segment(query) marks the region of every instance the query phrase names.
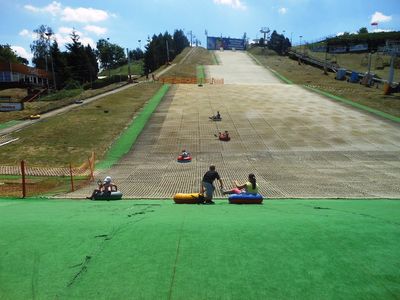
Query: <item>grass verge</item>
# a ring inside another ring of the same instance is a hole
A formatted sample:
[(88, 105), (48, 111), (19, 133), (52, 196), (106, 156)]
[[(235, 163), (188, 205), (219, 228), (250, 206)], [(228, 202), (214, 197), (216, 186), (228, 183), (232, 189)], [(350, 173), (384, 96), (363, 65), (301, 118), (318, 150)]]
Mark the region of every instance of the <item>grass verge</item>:
[(134, 143), (146, 124), (151, 115), (158, 105), (168, 90), (170, 85), (163, 85), (158, 91), (146, 104), (143, 109), (136, 117), (129, 126), (121, 135), (111, 147), (107, 152), (104, 159), (103, 159), (96, 165), (96, 169), (103, 169), (111, 167), (114, 164), (124, 155), (128, 152)]
[(215, 64), (215, 58), (213, 58), (213, 54), (209, 51), (204, 48), (198, 47), (191, 48), (187, 48), (180, 54), (174, 59), (173, 63), (177, 64), (160, 77), (173, 77), (196, 78), (197, 74), (197, 65), (211, 65)]
[(112, 143), (130, 122), (137, 112), (157, 91), (161, 85), (157, 83), (144, 83), (114, 94), (110, 95), (91, 103), (79, 106), (67, 113), (43, 120), (12, 135), (20, 139), (16, 142), (3, 146), (0, 155), (0, 164), (6, 165), (17, 164), (23, 159), (31, 166), (64, 166), (71, 162), (74, 166), (86, 161), (92, 151), (96, 152), (97, 158), (101, 160)]
[[(128, 64), (122, 66), (108, 70), (104, 70), (98, 74), (100, 75), (98, 76), (107, 76), (112, 75), (110, 76), (117, 75), (129, 75), (129, 68)], [(131, 64), (131, 74), (136, 76), (140, 76), (144, 73), (143, 70), (144, 64), (143, 60), (138, 60), (140, 61), (132, 61)]]
[(170, 201), (114, 201), (108, 202), (30, 199), (23, 200), (3, 199), (0, 203), (0, 225), (2, 229), (0, 265), (0, 295), (6, 299), (94, 299), (101, 298), (126, 299), (131, 298), (148, 299), (333, 299), (338, 297), (346, 299), (396, 299), (400, 292), (400, 268), (398, 257), (400, 234), (399, 201), (303, 200), (265, 201), (263, 205), (230, 205), (219, 201), (214, 206), (175, 205)]
[[(121, 86), (126, 84), (126, 82), (121, 83), (117, 83), (109, 85), (105, 87), (93, 90), (89, 90), (83, 91), (82, 89), (78, 89), (69, 91), (62, 90), (54, 94), (47, 96), (43, 97), (43, 102), (42, 100), (31, 102), (24, 103), (25, 110), (21, 111), (0, 113), (0, 125), (9, 121), (16, 120), (24, 119), (28, 118), (31, 114), (39, 114), (43, 113), (72, 104), (76, 99), (86, 99), (115, 89)], [(2, 91), (6, 94), (7, 90)]]

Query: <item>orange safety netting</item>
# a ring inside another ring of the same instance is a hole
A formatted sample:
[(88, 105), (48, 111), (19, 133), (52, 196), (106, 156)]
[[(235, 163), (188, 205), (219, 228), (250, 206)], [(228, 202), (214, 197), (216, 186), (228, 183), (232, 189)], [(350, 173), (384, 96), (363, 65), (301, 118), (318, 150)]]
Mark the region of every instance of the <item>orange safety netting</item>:
[(207, 78), (203, 80), (200, 82), (200, 80), (194, 77), (193, 78), (183, 77), (163, 77), (158, 80), (163, 83), (174, 84), (196, 84), (201, 83), (206, 84), (224, 84), (224, 79), (222, 78)]
[(29, 166), (29, 163), (22, 161), (20, 165), (8, 166), (0, 166), (0, 196), (6, 196), (11, 197), (41, 195), (41, 194), (69, 192), (89, 183), (93, 178), (95, 155), (93, 152), (86, 162), (77, 167), (73, 167), (71, 165), (64, 167), (33, 167)]

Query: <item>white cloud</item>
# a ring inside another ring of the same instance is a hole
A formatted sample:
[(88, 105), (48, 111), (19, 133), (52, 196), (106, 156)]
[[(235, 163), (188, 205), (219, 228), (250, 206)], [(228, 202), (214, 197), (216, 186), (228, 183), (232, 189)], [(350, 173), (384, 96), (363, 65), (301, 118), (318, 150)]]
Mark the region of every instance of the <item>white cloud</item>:
[(376, 28), (378, 29), (374, 29), (372, 32), (374, 33), (381, 32), (391, 32), (396, 30), (390, 29), (382, 29)]
[(63, 34), (69, 34), (67, 35), (71, 34), (74, 29), (75, 28), (69, 27), (61, 27), (58, 29), (58, 33)]
[(32, 58), (33, 57), (32, 53), (26, 51), (23, 47), (19, 46), (11, 46), (11, 49), (15, 51), (17, 54), (18, 55), (30, 61)]
[(33, 32), (26, 29), (24, 29), (20, 31), (19, 34), (20, 36), (27, 37), (32, 39), (36, 39), (37, 35), (37, 34)]
[(75, 9), (68, 7), (67, 7), (63, 10), (62, 15), (62, 20), (65, 21), (79, 22), (84, 23), (99, 22), (108, 19), (109, 15), (106, 11), (90, 8), (84, 8), (80, 7)]
[[(53, 17), (60, 16), (62, 21), (70, 22), (89, 23), (96, 22), (100, 22), (108, 19), (112, 14), (108, 13), (107, 11), (91, 8), (78, 7), (78, 8), (67, 7), (63, 7), (60, 2), (53, 1), (53, 2), (46, 6), (42, 7), (36, 7), (32, 5), (25, 5), (24, 8), (29, 11), (35, 13), (46, 13), (51, 14)], [(234, 1), (240, 1), (238, 0), (231, 0)]]
[(213, 0), (215, 4), (226, 5), (230, 6), (235, 9), (245, 10), (248, 8), (240, 1), (242, 0)]
[(387, 16), (380, 12), (376, 12), (372, 15), (370, 23), (374, 23), (375, 22), (379, 23), (390, 22), (392, 20), (392, 16)]
[(49, 13), (54, 16), (58, 15), (61, 11), (61, 3), (54, 1), (48, 5), (44, 7), (36, 7), (32, 5), (25, 5), (24, 8), (32, 12), (36, 13), (40, 12)]
[(278, 9), (278, 13), (282, 15), (286, 14), (288, 10), (286, 9), (288, 8), (282, 7)]
[(44, 8), (44, 12), (47, 12), (54, 16), (58, 15), (61, 11), (61, 3), (54, 1), (53, 2)]
[(31, 5), (25, 5), (24, 8), (32, 12), (39, 12), (40, 10), (40, 9)]
[(107, 32), (107, 28), (97, 26), (93, 25), (88, 25), (84, 27), (85, 30), (91, 32), (95, 33), (97, 35), (101, 35), (106, 33)]
[(335, 35), (337, 36), (341, 36), (345, 34), (345, 33), (350, 34), (357, 34), (357, 32), (355, 31), (351, 32), (339, 32)]

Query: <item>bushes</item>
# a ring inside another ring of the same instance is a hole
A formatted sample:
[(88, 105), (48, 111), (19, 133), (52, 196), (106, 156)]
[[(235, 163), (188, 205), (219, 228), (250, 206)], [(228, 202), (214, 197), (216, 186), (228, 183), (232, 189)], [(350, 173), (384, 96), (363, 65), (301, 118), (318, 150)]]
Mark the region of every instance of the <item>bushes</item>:
[(48, 95), (44, 95), (39, 98), (41, 102), (42, 101), (55, 101), (67, 98), (75, 97), (81, 93), (82, 91), (81, 87), (76, 89), (68, 89), (70, 90), (64, 89)]
[(69, 80), (66, 84), (64, 88), (65, 90), (69, 90), (80, 89), (81, 87), (80, 83), (78, 81), (74, 80)]
[(101, 88), (110, 84), (118, 82), (126, 81), (128, 80), (128, 76), (126, 75), (114, 75), (112, 76), (107, 78), (101, 79), (99, 79), (91, 83), (89, 82), (83, 85), (83, 89), (85, 90), (90, 89), (96, 89)]

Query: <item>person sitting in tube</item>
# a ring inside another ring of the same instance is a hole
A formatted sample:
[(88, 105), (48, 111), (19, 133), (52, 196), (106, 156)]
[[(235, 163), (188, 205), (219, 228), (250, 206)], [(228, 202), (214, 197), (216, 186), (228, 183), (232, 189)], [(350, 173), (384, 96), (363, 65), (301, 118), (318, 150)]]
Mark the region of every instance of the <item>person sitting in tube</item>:
[(229, 135), (228, 131), (224, 131), (224, 133), (219, 132), (219, 139), (223, 139), (223, 140), (231, 138), (229, 136)]
[(237, 187), (233, 189), (228, 191), (223, 191), (223, 193), (224, 195), (229, 194), (236, 194), (245, 193), (254, 194), (258, 194), (258, 185), (256, 181), (255, 175), (252, 173), (251, 172), (248, 176), (248, 180), (246, 183), (240, 184), (235, 179), (234, 184)]
[(190, 153), (189, 155), (189, 151), (188, 153), (185, 149), (183, 149), (181, 155), (182, 159), (183, 158), (189, 157)]
[(217, 114), (210, 117), (209, 118), (213, 120), (220, 120), (221, 118), (220, 112), (218, 111), (217, 110)]
[(96, 197), (95, 196), (103, 195), (101, 196), (110, 196), (112, 191), (113, 191), (115, 185), (112, 182), (112, 180), (110, 176), (108, 176), (102, 181), (100, 180), (97, 182), (98, 186), (92, 193), (93, 194), (89, 197), (85, 197), (88, 199), (92, 200)]

